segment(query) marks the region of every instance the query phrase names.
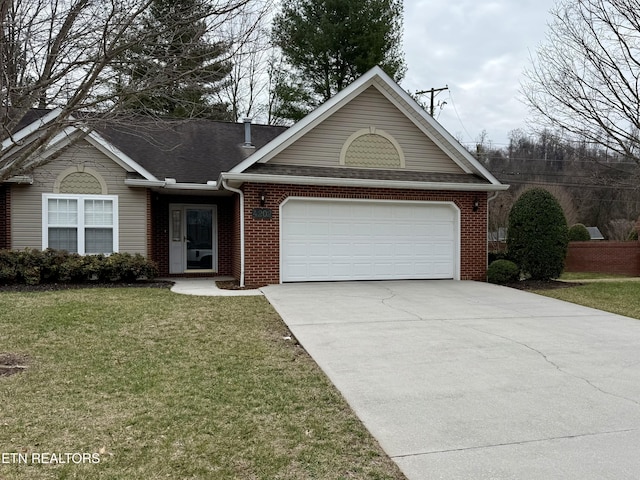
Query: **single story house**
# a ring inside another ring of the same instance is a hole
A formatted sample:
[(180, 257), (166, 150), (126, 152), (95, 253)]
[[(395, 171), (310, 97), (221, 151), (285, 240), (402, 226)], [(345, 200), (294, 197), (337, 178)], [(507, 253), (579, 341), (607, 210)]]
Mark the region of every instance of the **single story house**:
[[(251, 286), (285, 282), (390, 279), (485, 279), (487, 263), (487, 204), (490, 193), (507, 189), (378, 67), (373, 69), (290, 128), (199, 120), (142, 120), (135, 126), (102, 126), (73, 143), (82, 126), (70, 130), (50, 144), (51, 151), (68, 146), (62, 154), (27, 175), (14, 177), (0, 185), (0, 248), (58, 248), (85, 254), (119, 252), (139, 253), (157, 262), (161, 275), (230, 275)], [(54, 110), (40, 116), (13, 136), (28, 139), (58, 113)]]

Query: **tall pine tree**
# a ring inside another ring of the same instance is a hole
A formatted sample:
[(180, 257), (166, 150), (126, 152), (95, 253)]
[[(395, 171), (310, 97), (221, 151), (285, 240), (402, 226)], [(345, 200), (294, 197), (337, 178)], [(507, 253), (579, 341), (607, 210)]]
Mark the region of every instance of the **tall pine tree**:
[(402, 0), (283, 0), (282, 11), (275, 16), (272, 37), (274, 45), (280, 48), (285, 62), (290, 67), (287, 72), (281, 72), (275, 85), (276, 117), (298, 120), (321, 103), (330, 98), (368, 70), (377, 65), (398, 82), (406, 70), (401, 49), (402, 35)]
[(222, 88), (231, 70), (227, 44), (207, 39), (207, 27), (205, 22), (207, 3), (200, 0), (154, 0), (149, 12), (136, 34), (140, 39), (135, 48), (129, 50), (114, 64), (114, 70), (119, 74), (115, 91), (122, 109), (142, 114), (186, 118), (196, 117), (225, 120), (232, 120), (228, 105), (214, 102), (214, 94)]

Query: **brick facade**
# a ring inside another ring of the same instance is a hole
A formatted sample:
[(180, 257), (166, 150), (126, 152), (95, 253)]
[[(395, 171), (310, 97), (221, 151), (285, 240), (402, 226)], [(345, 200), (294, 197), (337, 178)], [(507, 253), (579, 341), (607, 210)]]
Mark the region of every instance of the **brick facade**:
[[(314, 186), (286, 185), (269, 185), (248, 183), (242, 186), (245, 198), (245, 283), (250, 286), (255, 286), (279, 283), (279, 206), (289, 196), (323, 198), (423, 201), (442, 201), (455, 203), (461, 211), (460, 240), (460, 253), (461, 257), (460, 276), (461, 280), (473, 280), (484, 281), (486, 277), (487, 261), (487, 192), (428, 191), (416, 190)], [(252, 218), (252, 209), (260, 207), (260, 194), (263, 190), (266, 196), (266, 207), (273, 210), (272, 220), (257, 220)], [(473, 204), (476, 199), (480, 202), (477, 211), (473, 212)]]
[(565, 263), (565, 272), (589, 272), (618, 274), (634, 276), (640, 276), (640, 242), (593, 241), (584, 242), (570, 242)]
[[(233, 205), (236, 200), (232, 197), (186, 196), (178, 196), (162, 195), (151, 192), (150, 197), (150, 213), (148, 227), (150, 234), (148, 240), (150, 256), (158, 265), (160, 276), (169, 276), (169, 208), (171, 204), (217, 205), (218, 260), (218, 275), (236, 275), (232, 268), (234, 233), (234, 210)], [(211, 273), (198, 273), (189, 275), (198, 276), (211, 276)]]
[(0, 249), (11, 249), (11, 223), (10, 219), (11, 209), (11, 198), (10, 185), (4, 185), (0, 184)]

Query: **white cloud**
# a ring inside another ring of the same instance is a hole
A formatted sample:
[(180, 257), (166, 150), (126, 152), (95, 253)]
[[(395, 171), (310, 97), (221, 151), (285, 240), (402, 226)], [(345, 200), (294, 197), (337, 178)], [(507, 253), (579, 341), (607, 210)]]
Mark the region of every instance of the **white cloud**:
[(439, 121), (452, 133), (466, 142), (473, 142), (482, 130), (487, 130), (489, 137), (497, 144), (506, 143), (509, 131), (524, 126), (527, 113), (525, 106), (518, 100), (518, 90), (523, 69), (528, 64), (530, 54), (544, 38), (549, 11), (554, 0), (475, 0), (461, 0), (454, 4), (449, 0), (416, 1), (406, 0), (404, 15), (404, 48), (408, 71), (401, 85), (411, 92), (449, 86), (450, 91), (439, 94), (438, 99), (448, 103), (438, 114)]

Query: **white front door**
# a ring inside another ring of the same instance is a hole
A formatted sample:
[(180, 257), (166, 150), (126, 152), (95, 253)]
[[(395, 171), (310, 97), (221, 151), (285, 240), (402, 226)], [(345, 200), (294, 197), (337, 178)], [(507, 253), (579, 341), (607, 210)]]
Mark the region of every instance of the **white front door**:
[(171, 204), (170, 209), (169, 228), (170, 246), (169, 255), (170, 273), (184, 273), (192, 271), (217, 271), (217, 230), (216, 207), (209, 205), (189, 205)]

